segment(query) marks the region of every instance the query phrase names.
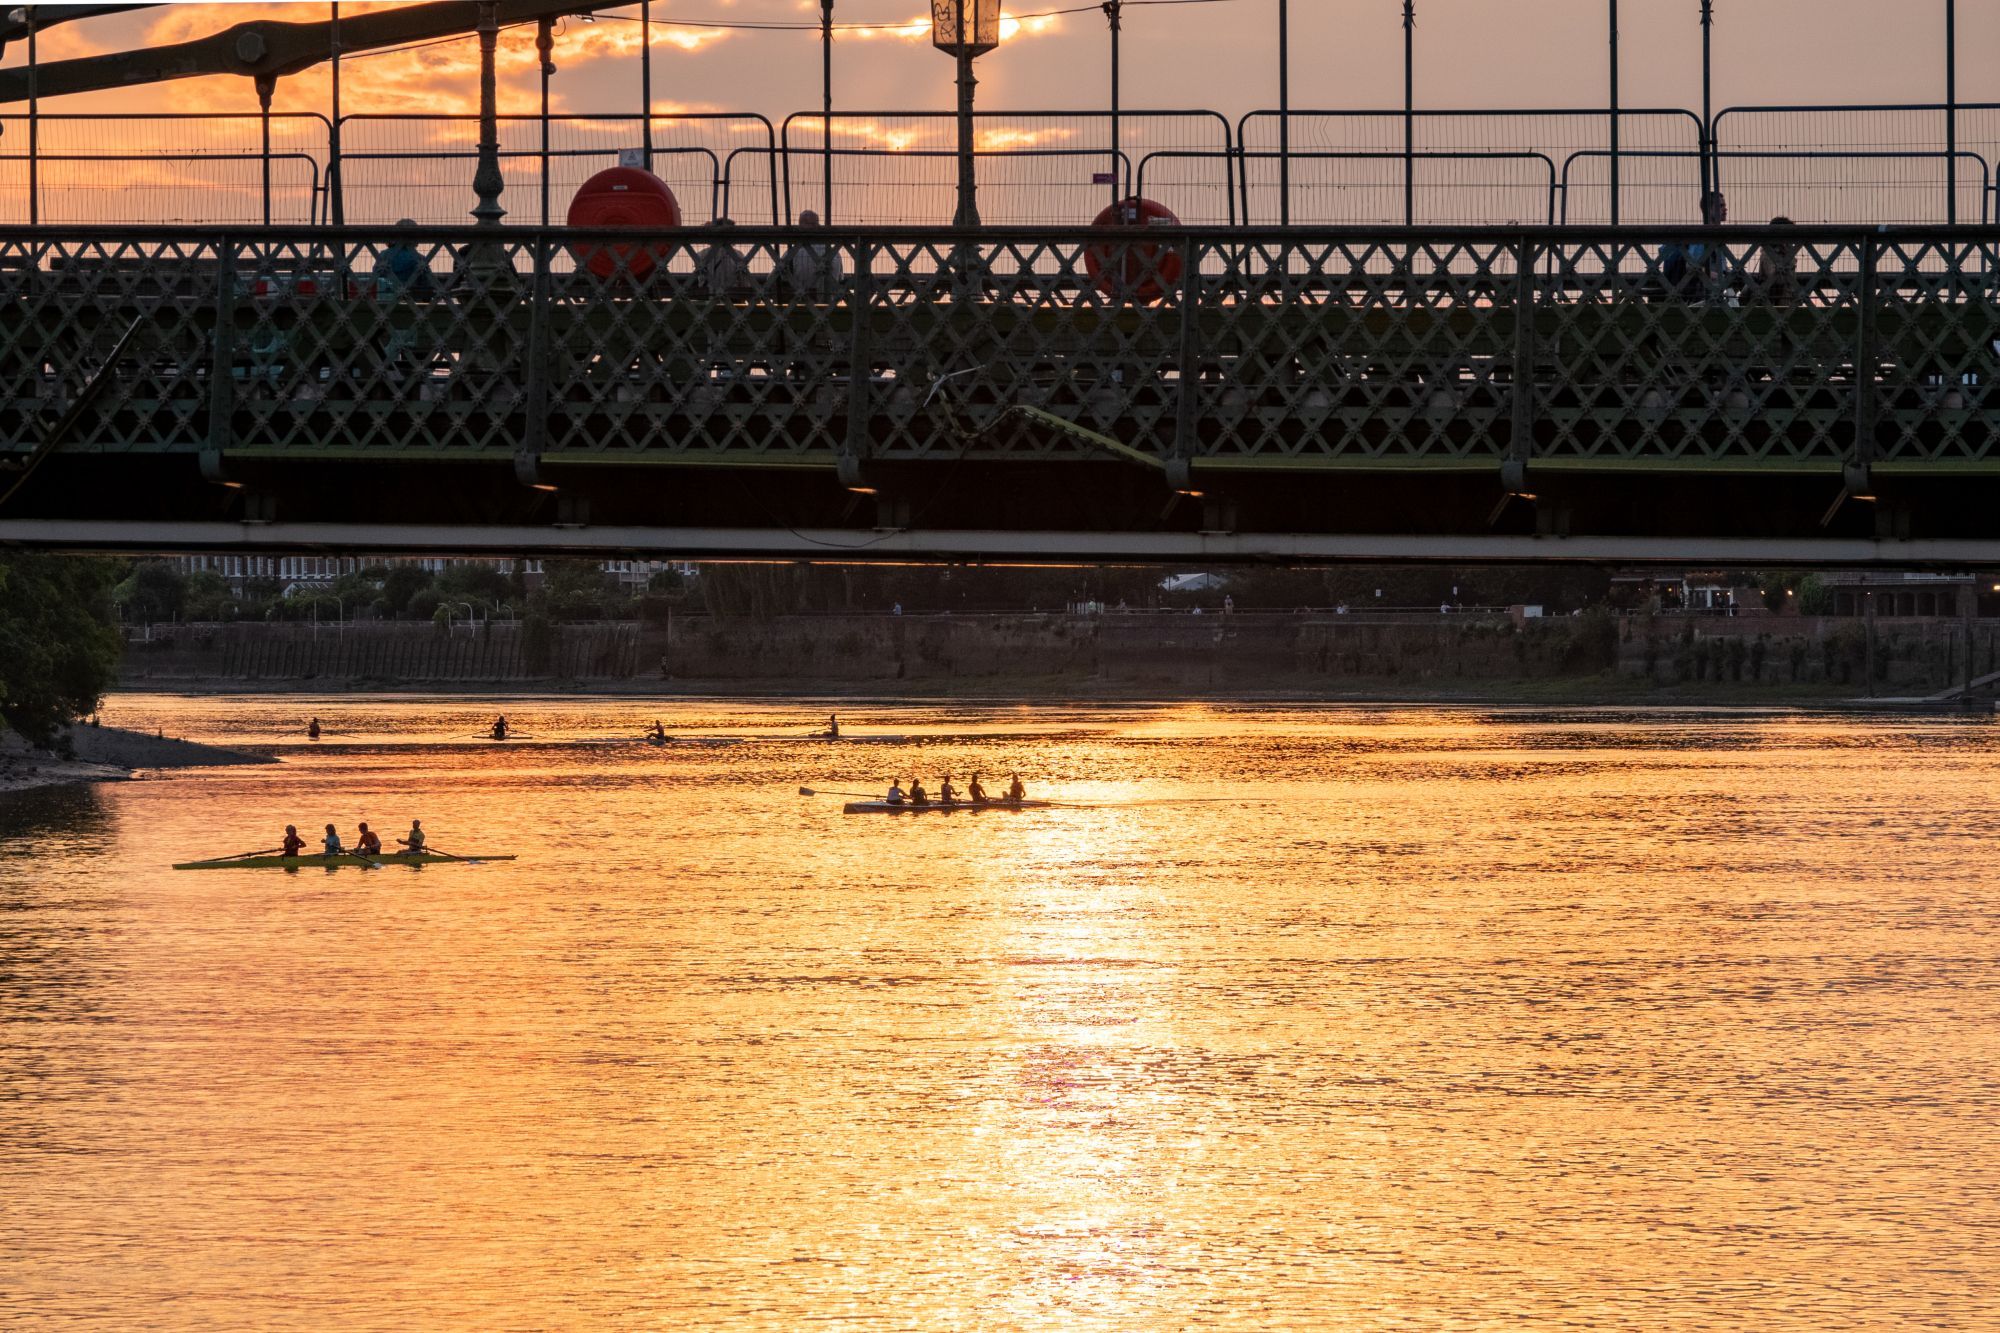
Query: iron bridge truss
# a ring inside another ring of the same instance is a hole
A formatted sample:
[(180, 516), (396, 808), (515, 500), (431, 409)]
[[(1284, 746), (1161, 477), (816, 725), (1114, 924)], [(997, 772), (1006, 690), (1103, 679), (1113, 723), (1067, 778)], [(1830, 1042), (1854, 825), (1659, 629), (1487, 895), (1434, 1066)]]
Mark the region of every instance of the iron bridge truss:
[(0, 543), (93, 549), (603, 550), (821, 559), (1647, 559), (1975, 565), (2000, 562), (2000, 239), (1991, 229), (1462, 230), (689, 230), (653, 235), (533, 229), (183, 231), (46, 227), (0, 232)]

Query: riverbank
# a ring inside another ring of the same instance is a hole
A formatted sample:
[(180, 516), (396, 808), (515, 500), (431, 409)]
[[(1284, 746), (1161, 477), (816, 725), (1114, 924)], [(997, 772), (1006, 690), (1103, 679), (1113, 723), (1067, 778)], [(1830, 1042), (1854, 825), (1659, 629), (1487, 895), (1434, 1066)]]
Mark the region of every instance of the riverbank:
[(82, 725), (69, 731), (67, 753), (36, 750), (13, 731), (0, 732), (0, 795), (68, 783), (130, 780), (143, 771), (274, 763), (276, 758), (117, 728)]
[(123, 689), (188, 692), (483, 693), (520, 690), (667, 698), (691, 696), (978, 699), (1054, 696), (1079, 699), (1264, 698), (1275, 700), (1713, 704), (1810, 702), (1929, 697), (2000, 670), (2000, 622), (1933, 618), (1689, 617), (1326, 614), (1303, 612), (1193, 616), (1161, 613), (743, 617), (676, 616), (671, 623), (560, 625), (531, 636), (518, 624), (486, 624), (462, 633), (426, 624), (373, 622), (316, 632), (306, 625), (250, 623), (153, 627), (129, 641), (119, 683)]
[(823, 679), (528, 682), (518, 685), (483, 682), (396, 682), (324, 681), (250, 682), (232, 680), (132, 682), (131, 692), (173, 697), (290, 696), (305, 698), (361, 697), (518, 700), (592, 698), (609, 701), (782, 700), (797, 703), (803, 714), (880, 702), (985, 705), (1028, 705), (1056, 700), (1073, 704), (1316, 704), (1482, 708), (1793, 708), (1810, 710), (1959, 713), (1992, 711), (1994, 701), (1936, 702), (1912, 697), (1855, 695), (1853, 687), (1827, 683), (1777, 685), (1719, 682), (1659, 686), (1635, 677), (1609, 672), (1587, 677), (1485, 681), (1430, 688), (1389, 678), (1350, 682), (1340, 689), (1145, 689), (1057, 678), (976, 682), (911, 681), (890, 689), (865, 683), (831, 683)]

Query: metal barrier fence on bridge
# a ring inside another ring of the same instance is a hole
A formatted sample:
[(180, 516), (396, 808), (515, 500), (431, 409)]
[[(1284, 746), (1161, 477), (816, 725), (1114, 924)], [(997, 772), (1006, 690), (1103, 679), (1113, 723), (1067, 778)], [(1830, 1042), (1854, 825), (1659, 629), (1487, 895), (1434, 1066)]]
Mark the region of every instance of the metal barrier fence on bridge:
[[(1611, 220), (1613, 157), (1604, 110), (1292, 111), (1283, 135), (1277, 112), (1252, 112), (1233, 127), (1214, 111), (1123, 111), (1114, 154), (1108, 114), (1095, 112), (979, 112), (979, 156), (989, 220), (1008, 225), (1069, 226), (1088, 222), (1118, 188), (1161, 200), (1187, 225), (1598, 225)], [(470, 209), (476, 118), (461, 116), (346, 115), (335, 128), (313, 112), (224, 115), (39, 114), (32, 156), (26, 115), (0, 115), (0, 219), (70, 225), (392, 223), (454, 224)], [(1948, 136), (1943, 105), (1728, 107), (1707, 126), (1695, 111), (1621, 110), (1617, 172), (1621, 222), (1649, 226), (1693, 222), (1703, 179), (1719, 181), (1738, 222), (1932, 224), (1993, 218), (2000, 145), (2000, 104), (1962, 104)], [(653, 117), (653, 162), (694, 224), (724, 215), (749, 225), (784, 224), (811, 207), (839, 225), (944, 224), (951, 215), (949, 120), (939, 112), (840, 112), (826, 142), (820, 113), (794, 113), (778, 127), (755, 113), (680, 113)], [(577, 186), (643, 138), (642, 116), (500, 116), (503, 201), (512, 223), (560, 223)]]

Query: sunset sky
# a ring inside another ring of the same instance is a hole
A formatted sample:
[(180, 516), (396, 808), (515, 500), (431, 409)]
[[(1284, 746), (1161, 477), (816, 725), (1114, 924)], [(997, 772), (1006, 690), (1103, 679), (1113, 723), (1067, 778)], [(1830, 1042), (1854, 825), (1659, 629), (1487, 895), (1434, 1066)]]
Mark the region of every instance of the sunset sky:
[[(1716, 103), (1930, 101), (1942, 99), (1944, 0), (1720, 0), (1716, 49)], [(1601, 106), (1606, 93), (1605, 4), (1598, 0), (1420, 0), (1417, 96), (1427, 106)], [(773, 117), (818, 106), (817, 34), (701, 27), (716, 22), (816, 22), (817, 0), (659, 0), (654, 8), (654, 98), (657, 109), (757, 110)], [(1127, 5), (1124, 98), (1130, 106), (1214, 108), (1230, 115), (1276, 103), (1276, 0), (1219, 0), (1206, 4)], [(1293, 0), (1293, 104), (1302, 107), (1389, 107), (1401, 102), (1400, 0)], [(1005, 46), (979, 63), (981, 103), (991, 108), (1099, 106), (1106, 100), (1107, 24), (1097, 11), (1031, 17), (1070, 6), (1069, 0), (1026, 1)], [(839, 0), (836, 22), (880, 26), (840, 32), (836, 49), (836, 102), (850, 108), (942, 108), (951, 105), (951, 62), (929, 48), (922, 0)], [(463, 41), (349, 60), (343, 71), (345, 108), (357, 111), (468, 111), (475, 108), (476, 45)], [(1699, 51), (1696, 0), (1625, 0), (1624, 98), (1628, 105), (1698, 105)], [(639, 26), (609, 15), (593, 23), (568, 20), (557, 44), (556, 107), (567, 114), (637, 110)], [(325, 4), (191, 4), (63, 26), (41, 40), (45, 60), (182, 40), (258, 15), (303, 20), (325, 15)], [(247, 79), (208, 79), (48, 103), (48, 110), (254, 111), (255, 96)], [(1962, 0), (1959, 91), (1966, 101), (2000, 99), (2000, 0)], [(517, 28), (502, 37), (502, 110), (533, 110), (536, 84), (531, 28)], [(329, 83), (323, 67), (280, 83), (279, 107), (324, 110)], [(16, 43), (6, 61), (20, 63), (26, 48)], [(346, 14), (379, 6), (348, 4)]]
[[(1564, 122), (1486, 119), (1439, 123), (1429, 149), (1539, 150), (1563, 176), (1564, 220), (1603, 220), (1608, 192), (1603, 156), (1607, 69), (1607, 0), (1419, 0), (1416, 97), (1421, 108), (1580, 108)], [(753, 166), (765, 132), (754, 120), (673, 122), (676, 113), (761, 113), (773, 123), (820, 108), (818, 0), (657, 0), (652, 40), (655, 142), (682, 155), (654, 163), (697, 223), (725, 210), (750, 223), (785, 211)], [(41, 217), (57, 221), (259, 221), (257, 96), (247, 78), (193, 79), (44, 102), (45, 112), (236, 113), (236, 122), (73, 122), (44, 125)], [(1936, 102), (1944, 98), (1944, 0), (1718, 0), (1714, 104)], [(949, 121), (898, 121), (879, 113), (953, 106), (953, 62), (930, 47), (925, 0), (837, 0), (834, 144), (839, 149), (898, 151), (897, 158), (843, 159), (837, 211), (849, 222), (944, 221), (952, 212)], [(1123, 101), (1127, 109), (1209, 109), (1229, 118), (1277, 106), (1277, 0), (1126, 0)], [(557, 37), (550, 217), (559, 220), (578, 184), (640, 138), (631, 121), (641, 109), (637, 6), (562, 23)], [(1100, 110), (1108, 104), (1108, 35), (1103, 13), (1079, 0), (1021, 0), (979, 71), (981, 110)], [(1823, 221), (1936, 219), (1944, 198), (1941, 161), (1879, 158), (1807, 167), (1746, 157), (1728, 182), (1745, 215)], [(1402, 101), (1401, 0), (1292, 0), (1293, 108), (1396, 109)], [(438, 152), (469, 154), (477, 135), (469, 122), (352, 123), (342, 177), (349, 220), (459, 222), (466, 216), (469, 165), (436, 160)], [(1091, 216), (1101, 204), (1090, 186), (1104, 130), (1079, 121), (999, 122), (981, 126), (982, 149), (1055, 151), (982, 167), (988, 223), (1035, 223)], [(343, 112), (423, 117), (476, 111), (477, 42), (471, 37), (351, 56), (343, 62)], [(1698, 0), (1624, 0), (1623, 106), (1700, 108)], [(192, 40), (255, 16), (321, 22), (327, 4), (184, 4), (55, 27), (40, 42), (44, 61)], [(1220, 150), (1219, 125), (1128, 124), (1126, 169), (1188, 222), (1220, 223), (1231, 213), (1221, 167), (1172, 160), (1173, 150)], [(1733, 120), (1724, 148), (1941, 149), (1941, 118), (1924, 114)], [(1550, 182), (1532, 164), (1459, 169), (1439, 158), (1420, 207), (1433, 222), (1552, 220)], [(1629, 220), (1685, 220), (1695, 207), (1694, 122), (1633, 119), (1626, 133)], [(1325, 152), (1295, 216), (1322, 222), (1376, 222), (1402, 217), (1392, 169)], [(272, 221), (321, 217), (326, 130), (298, 120), (275, 125)], [(1960, 101), (2000, 102), (2000, 0), (1960, 0)], [(533, 27), (502, 33), (499, 109), (528, 115), (539, 105)], [(1293, 149), (1400, 149), (1398, 125), (1323, 124), (1294, 133)], [(330, 108), (330, 74), (323, 64), (279, 83), (275, 108), (324, 115)], [(26, 218), (26, 177), (18, 129), (0, 155), (0, 215)], [(507, 159), (510, 217), (534, 221), (540, 193), (533, 160)], [(1961, 150), (2000, 163), (2000, 110), (1963, 116)], [(788, 161), (793, 210), (819, 204), (818, 168), (807, 152)], [(1973, 169), (1960, 174), (1963, 217), (1990, 206)], [(535, 130), (524, 124), (503, 133), (503, 147), (530, 154)], [(814, 148), (818, 122), (805, 121), (791, 146)], [(1269, 181), (1253, 209), (1276, 209)], [(350, 2), (347, 16), (382, 6)]]

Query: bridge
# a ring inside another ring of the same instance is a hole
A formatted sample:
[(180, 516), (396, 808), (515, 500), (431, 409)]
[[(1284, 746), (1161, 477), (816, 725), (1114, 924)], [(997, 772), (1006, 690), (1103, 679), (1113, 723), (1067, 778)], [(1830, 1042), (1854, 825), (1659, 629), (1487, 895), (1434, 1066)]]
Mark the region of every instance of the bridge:
[(0, 232), (0, 542), (73, 549), (613, 552), (804, 559), (1129, 560), (1551, 559), (1977, 566), (2000, 563), (1999, 240), (1990, 229), (1027, 229), (977, 230), (698, 228), (646, 235), (525, 228), (179, 230), (42, 226)]
[[(1929, 106), (1711, 108), (1707, 72), (1714, 8), (1703, 3), (1701, 112), (1620, 106), (1616, 3), (1611, 4), (1609, 104), (1570, 111), (1452, 111), (1414, 105), (1411, 6), (1404, 6), (1405, 106), (1399, 111), (1309, 111), (1262, 111), (1013, 112), (961, 118), (956, 152), (938, 113), (832, 111), (830, 75), (819, 113), (552, 118), (548, 93), (557, 18), (613, 6), (568, 0), (419, 4), (319, 23), (252, 22), (171, 46), (37, 63), (35, 10), (0, 25), (0, 43), (27, 37), (29, 65), (0, 72), (0, 103), (26, 103), (26, 152), (0, 155), (0, 246), (0, 544), (122, 550), (630, 552), (695, 557), (1019, 560), (1547, 559), (1972, 566), (1998, 563), (2000, 321), (1993, 215), (2000, 107), (1957, 98), (1955, 12), (1947, 5), (1945, 102)], [(340, 56), (477, 33), (481, 71), (477, 118), (342, 115)], [(686, 197), (682, 228), (591, 233), (549, 227), (580, 180), (639, 134), (641, 159)], [(44, 114), (40, 98), (218, 73), (251, 79), (260, 113), (207, 118)], [(543, 79), (540, 115), (500, 116), (494, 79), (498, 32), (533, 23)], [(900, 218), (942, 215), (960, 151), (988, 177), (987, 229), (910, 229)], [(1684, 229), (1701, 192), (1720, 187), (1761, 216), (1783, 209), (1834, 226)], [(273, 113), (277, 81), (329, 60), (337, 72), (328, 116)], [(1107, 200), (1136, 196), (1153, 226), (1078, 226)], [(438, 225), (465, 208), (468, 170), (479, 228)], [(841, 226), (798, 228), (808, 202)]]

